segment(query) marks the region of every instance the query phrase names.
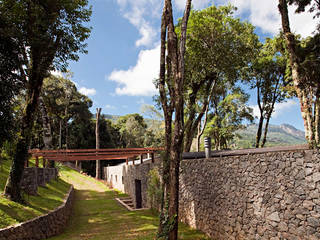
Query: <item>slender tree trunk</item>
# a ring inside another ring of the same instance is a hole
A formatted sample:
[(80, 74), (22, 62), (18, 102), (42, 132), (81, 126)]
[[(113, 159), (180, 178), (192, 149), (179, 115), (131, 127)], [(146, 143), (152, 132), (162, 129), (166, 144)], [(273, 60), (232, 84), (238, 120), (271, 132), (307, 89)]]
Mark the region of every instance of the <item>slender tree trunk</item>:
[(66, 144), (65, 148), (68, 149), (68, 104), (65, 109), (65, 119), (66, 117), (65, 122), (65, 146)]
[(60, 119), (59, 122), (59, 149), (62, 149), (62, 119)]
[[(96, 132), (95, 130), (96, 136), (96, 149), (100, 149), (100, 143), (99, 126), (99, 120), (100, 118), (101, 108), (97, 108), (96, 111), (97, 109), (96, 118)], [(101, 162), (100, 160), (96, 160), (96, 179), (101, 179)]]
[(314, 147), (314, 123), (312, 113), (312, 101), (310, 101), (310, 96), (307, 91), (303, 86), (303, 77), (300, 70), (301, 66), (299, 58), (296, 52), (296, 43), (294, 34), (291, 33), (288, 12), (287, 0), (279, 0), (279, 4), (278, 6), (281, 16), (282, 23), (282, 27), (286, 41), (286, 46), (288, 51), (291, 69), (292, 71), (292, 78), (297, 95), (300, 101), (301, 111), (302, 116), (304, 123), (305, 131), (305, 135), (310, 147)]
[[(165, 0), (161, 26), (161, 46), (160, 69), (160, 78), (159, 89), (161, 101), (163, 108), (165, 117), (166, 125), (172, 121), (172, 111), (174, 110), (175, 114), (174, 127), (174, 134), (171, 139), (166, 139), (167, 143), (166, 155), (170, 152), (170, 158), (165, 159), (163, 169), (167, 168), (166, 161), (169, 161), (169, 172), (164, 172), (164, 178), (169, 174), (168, 183), (164, 184), (169, 192), (169, 197), (167, 193), (166, 195), (169, 199), (164, 198), (163, 203), (164, 201), (163, 210), (168, 202), (168, 214), (166, 217), (166, 211), (160, 214), (164, 217), (160, 218), (159, 236), (171, 240), (177, 240), (178, 225), (179, 181), (179, 168), (182, 155), (183, 139), (184, 128), (183, 125), (183, 105), (184, 101), (183, 96), (184, 72), (184, 56), (187, 24), (191, 6), (191, 0), (187, 1), (184, 15), (182, 21), (181, 30), (180, 45), (178, 50), (178, 40), (175, 31), (172, 10), (171, 0)], [(165, 79), (165, 57), (166, 31), (167, 33), (167, 37), (168, 55), (167, 59), (168, 75), (167, 82)], [(166, 82), (169, 92), (170, 100), (168, 105), (165, 88)], [(172, 125), (166, 127), (166, 135), (172, 133)], [(167, 147), (170, 143), (170, 148)]]
[[(45, 145), (45, 149), (49, 150), (53, 149), (52, 138), (52, 131), (50, 122), (47, 111), (46, 107), (41, 96), (39, 98), (39, 108), (42, 116), (43, 132), (43, 140)], [(53, 168), (54, 167), (55, 167), (54, 161), (50, 160), (49, 161), (49, 167)]]
[(270, 118), (269, 115), (266, 120), (265, 128), (264, 130), (264, 134), (261, 146), (262, 149), (264, 147), (266, 142), (268, 130)]
[(320, 115), (320, 90), (319, 88), (316, 94), (316, 97), (314, 105), (315, 117), (315, 139), (317, 147), (320, 147)]
[(257, 101), (260, 113), (260, 117), (258, 127), (256, 138), (256, 143), (255, 147), (258, 148), (259, 148), (261, 136), (262, 135), (262, 131), (264, 119), (263, 113), (264, 115), (264, 102), (262, 106), (261, 104), (260, 89), (259, 83), (257, 83)]

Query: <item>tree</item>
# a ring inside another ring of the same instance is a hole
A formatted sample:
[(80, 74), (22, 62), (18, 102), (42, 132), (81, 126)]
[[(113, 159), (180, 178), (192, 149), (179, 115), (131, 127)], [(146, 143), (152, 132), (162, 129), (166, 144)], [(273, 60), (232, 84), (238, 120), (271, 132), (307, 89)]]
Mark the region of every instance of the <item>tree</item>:
[(116, 125), (118, 126), (122, 141), (123, 147), (140, 147), (144, 146), (145, 137), (147, 126), (142, 116), (138, 114), (127, 114), (127, 115), (120, 117), (117, 121)]
[[(226, 81), (235, 84), (240, 77), (241, 70), (249, 64), (253, 59), (258, 49), (258, 38), (254, 32), (254, 27), (247, 22), (242, 22), (237, 18), (233, 17), (235, 8), (229, 5), (218, 7), (212, 6), (203, 10), (192, 10), (189, 18), (186, 45), (185, 66), (185, 77), (186, 79), (184, 89), (185, 107), (185, 122), (184, 151), (189, 152), (190, 148), (197, 129), (204, 115), (205, 116), (213, 96), (217, 94), (218, 85), (224, 85)], [(182, 25), (179, 22), (177, 30), (180, 31)]]
[[(319, 78), (317, 74), (310, 73), (310, 68), (303, 63), (306, 61), (313, 59), (312, 65), (318, 61), (318, 59), (313, 57), (318, 53), (310, 50), (312, 57), (308, 59), (307, 54), (301, 54), (301, 48), (298, 40), (291, 31), (288, 13), (288, 7), (287, 0), (279, 0), (279, 4), (278, 6), (282, 21), (282, 28), (288, 53), (291, 70), (292, 81), (298, 98), (300, 102), (302, 118), (303, 118), (305, 130), (305, 135), (310, 147), (313, 148), (320, 143), (319, 134), (320, 127), (319, 118), (320, 113), (319, 88)], [(305, 6), (312, 1), (308, 1), (303, 5)], [(315, 44), (312, 48), (318, 48)], [(290, 1), (293, 2), (303, 2), (301, 1)]]
[(19, 54), (23, 60), (21, 65), (15, 67), (21, 71), (19, 73), (25, 84), (26, 98), (26, 104), (21, 120), (19, 137), (10, 172), (5, 189), (5, 195), (13, 201), (22, 202), (20, 183), (23, 172), (24, 164), (28, 157), (28, 148), (31, 138), (35, 112), (38, 104), (38, 100), (41, 90), (43, 79), (48, 76), (50, 70), (56, 69), (65, 71), (69, 60), (78, 60), (78, 52), (85, 53), (86, 44), (82, 43), (89, 37), (90, 29), (84, 26), (82, 22), (88, 22), (91, 14), (91, 9), (87, 8), (88, 0), (70, 1), (44, 0), (40, 1), (30, 0), (23, 1), (11, 0), (4, 0), (0, 2), (0, 11), (12, 24), (14, 30), (12, 40), (17, 42), (18, 46)]
[[(260, 114), (258, 128), (256, 136), (256, 148), (264, 146), (266, 142), (269, 123), (271, 117), (274, 110), (275, 104), (284, 101), (287, 95), (284, 89), (287, 84), (285, 80), (286, 70), (286, 57), (284, 52), (282, 38), (278, 37), (272, 39), (267, 38), (259, 53), (259, 54), (255, 60), (249, 68), (251, 73), (250, 79), (251, 81), (251, 88), (256, 88), (257, 94), (257, 102)], [(263, 130), (264, 121), (266, 121), (263, 137), (261, 145), (260, 142)]]
[(14, 120), (14, 111), (13, 109), (15, 105), (14, 96), (16, 96), (19, 92), (23, 86), (22, 80), (19, 74), (19, 65), (23, 63), (21, 58), (19, 54), (19, 48), (18, 44), (12, 37), (14, 29), (13, 28), (11, 22), (2, 11), (0, 8), (0, 97), (0, 149), (5, 141), (12, 141), (14, 137), (17, 127)]
[(225, 85), (220, 88), (219, 94), (214, 96), (212, 103), (213, 112), (209, 114), (208, 119), (208, 123), (205, 132), (206, 135), (211, 137), (213, 141), (213, 145), (216, 150), (227, 149), (230, 143), (236, 135), (236, 131), (244, 128), (243, 121), (246, 120), (252, 122), (253, 120), (252, 113), (252, 109), (246, 106), (246, 104), (249, 98), (249, 95), (244, 93), (240, 88), (227, 85)]
[[(164, 194), (162, 199), (160, 220), (159, 227), (159, 237), (163, 236), (168, 239), (173, 240), (177, 239), (178, 221), (179, 187), (179, 174), (180, 162), (182, 157), (182, 153), (184, 130), (184, 117), (183, 109), (184, 101), (183, 90), (185, 78), (185, 65), (184, 61), (187, 26), (189, 16), (191, 8), (191, 0), (187, 0), (183, 18), (181, 21), (181, 31), (179, 41), (178, 40), (174, 25), (171, 0), (165, 0), (164, 5), (161, 22), (161, 42), (160, 65), (160, 70), (158, 86), (161, 105), (164, 113), (166, 138), (165, 141), (165, 154), (163, 158), (163, 186)], [(174, 131), (172, 135), (172, 122), (174, 125)], [(174, 111), (174, 122), (172, 120)], [(166, 47), (167, 49), (167, 57), (166, 54)], [(166, 90), (168, 90), (168, 97)]]

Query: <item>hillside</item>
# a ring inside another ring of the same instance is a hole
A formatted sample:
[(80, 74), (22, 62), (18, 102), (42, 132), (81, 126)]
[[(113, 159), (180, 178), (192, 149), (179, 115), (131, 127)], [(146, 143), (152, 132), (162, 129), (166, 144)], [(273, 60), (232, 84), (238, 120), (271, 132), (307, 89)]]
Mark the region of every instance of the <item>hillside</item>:
[[(269, 128), (267, 138), (266, 146), (281, 146), (301, 144), (306, 144), (306, 142), (303, 131), (299, 130), (292, 126), (288, 124), (282, 124), (280, 125), (270, 125)], [(233, 144), (232, 148), (240, 149), (241, 148), (249, 148), (254, 147), (257, 129), (258, 128), (257, 124), (251, 124), (253, 125), (248, 125), (246, 129), (240, 130), (236, 133), (240, 136), (238, 136)]]

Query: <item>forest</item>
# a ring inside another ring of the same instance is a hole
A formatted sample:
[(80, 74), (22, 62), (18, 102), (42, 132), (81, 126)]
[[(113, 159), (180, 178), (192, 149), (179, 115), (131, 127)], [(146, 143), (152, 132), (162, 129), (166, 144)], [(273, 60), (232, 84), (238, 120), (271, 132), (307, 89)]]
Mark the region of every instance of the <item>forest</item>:
[[(165, 0), (161, 21), (161, 42), (160, 73), (154, 83), (159, 92), (154, 98), (154, 105), (145, 105), (140, 113), (123, 115), (112, 121), (102, 114), (99, 119), (100, 148), (150, 147), (160, 146), (165, 148), (163, 159), (163, 200), (159, 234), (169, 234), (169, 239), (176, 239), (177, 205), (176, 187), (179, 175), (178, 171), (182, 153), (192, 151), (201, 151), (201, 140), (204, 136), (211, 137), (214, 150), (234, 148), (235, 138), (241, 138), (240, 132), (255, 121), (253, 110), (248, 104), (249, 96), (248, 89), (256, 92), (256, 103), (259, 109), (254, 143), (248, 147), (265, 147), (267, 143), (269, 125), (277, 103), (295, 99), (299, 101), (301, 109), (301, 116), (295, 116), (303, 119), (306, 142), (313, 148), (319, 148), (320, 142), (320, 23), (316, 28), (313, 35), (303, 38), (291, 31), (288, 6), (293, 5), (298, 13), (307, 11), (318, 19), (320, 15), (320, 1), (279, 0), (278, 10), (281, 17), (282, 28), (277, 35), (272, 38), (261, 39), (255, 32), (255, 27), (250, 23), (235, 17), (236, 8), (230, 5), (222, 6), (213, 6), (200, 10), (193, 9), (191, 0), (187, 0), (183, 18), (173, 19), (173, 11), (171, 1)], [(23, 1), (5, 0), (0, 2), (0, 134), (1, 158), (12, 159), (12, 165), (5, 191), (6, 196), (15, 201), (23, 201), (18, 187), (25, 161), (28, 156), (28, 149), (82, 149), (95, 148), (96, 142), (95, 132), (97, 119), (89, 97), (81, 94), (72, 80), (72, 74), (68, 70), (68, 61), (78, 61), (79, 55), (87, 52), (87, 41), (92, 29), (87, 25), (93, 12), (87, 0), (71, 1)], [(62, 71), (61, 75), (52, 74), (56, 71)], [(169, 207), (165, 210), (165, 201)], [(173, 227), (167, 229), (173, 221)], [(88, 172), (93, 167), (87, 166)]]

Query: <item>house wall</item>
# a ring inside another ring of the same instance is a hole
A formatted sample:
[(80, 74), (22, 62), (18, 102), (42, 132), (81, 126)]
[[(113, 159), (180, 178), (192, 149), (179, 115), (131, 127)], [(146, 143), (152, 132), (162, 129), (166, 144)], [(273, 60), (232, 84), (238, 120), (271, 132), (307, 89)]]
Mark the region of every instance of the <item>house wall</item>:
[[(180, 195), (179, 216), (182, 221), (193, 227), (201, 230), (214, 239), (320, 239), (320, 153), (312, 150), (289, 150), (291, 151), (270, 152), (251, 154), (251, 153), (233, 156), (218, 157), (207, 159), (190, 159), (181, 161), (180, 178)], [(123, 169), (124, 183), (124, 191), (134, 197), (134, 178), (140, 178), (144, 183), (143, 191), (147, 190), (147, 172), (155, 166), (151, 164), (145, 164), (136, 166), (129, 166)], [(145, 191), (145, 201), (147, 200)], [(143, 203), (148, 205), (148, 201)]]
[(147, 199), (147, 188), (148, 174), (150, 170), (155, 166), (150, 160), (145, 160), (143, 164), (138, 164), (141, 162), (136, 161), (138, 165), (131, 165), (121, 164), (117, 166), (105, 167), (104, 170), (104, 179), (114, 188), (128, 194), (132, 197), (135, 208), (136, 204), (135, 198), (136, 198), (135, 180), (141, 180), (142, 205), (142, 208), (146, 208), (150, 205)]

